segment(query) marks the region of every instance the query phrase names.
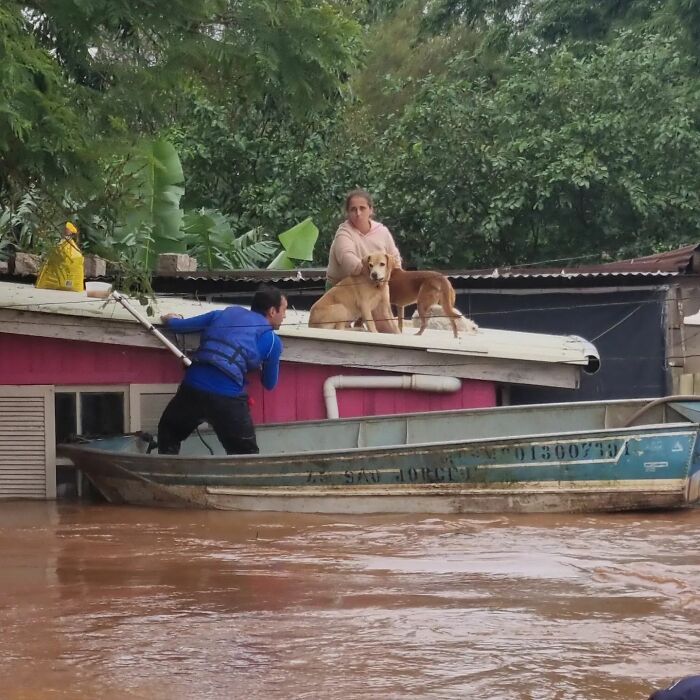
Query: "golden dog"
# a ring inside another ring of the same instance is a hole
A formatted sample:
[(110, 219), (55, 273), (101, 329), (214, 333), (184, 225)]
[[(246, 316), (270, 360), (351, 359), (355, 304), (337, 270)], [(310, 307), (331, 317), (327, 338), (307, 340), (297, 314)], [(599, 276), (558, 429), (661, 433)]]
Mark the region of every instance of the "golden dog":
[(371, 332), (377, 332), (372, 312), (376, 309), (383, 309), (390, 315), (389, 294), (389, 283), (395, 264), (394, 257), (384, 253), (374, 253), (368, 255), (363, 262), (362, 274), (344, 278), (314, 303), (310, 311), (309, 328), (325, 328), (346, 329), (358, 318), (362, 320)]
[(400, 333), (403, 329), (404, 307), (416, 302), (418, 315), (420, 319), (420, 329), (416, 335), (421, 335), (427, 326), (431, 307), (436, 304), (440, 305), (446, 318), (448, 318), (452, 327), (454, 338), (458, 337), (457, 319), (461, 318), (461, 313), (454, 308), (455, 298), (455, 292), (447, 277), (437, 271), (405, 271), (397, 268), (392, 274), (389, 285), (391, 303), (397, 307), (398, 313), (398, 322)]

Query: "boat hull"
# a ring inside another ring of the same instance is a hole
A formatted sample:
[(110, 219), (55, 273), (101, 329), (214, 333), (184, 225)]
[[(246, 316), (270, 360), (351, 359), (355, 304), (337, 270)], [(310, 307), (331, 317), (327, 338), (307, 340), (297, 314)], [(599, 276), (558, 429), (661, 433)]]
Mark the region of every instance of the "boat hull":
[(603, 512), (681, 508), (698, 499), (699, 491), (696, 448), (697, 425), (686, 423), (576, 432), (505, 439), (500, 438), (306, 452), (287, 455), (223, 456), (162, 456), (77, 446), (64, 449), (109, 502), (154, 506), (210, 508), (228, 510), (363, 514), (390, 513), (482, 513)]
[(657, 483), (649, 488), (590, 487), (586, 489), (495, 489), (488, 491), (453, 486), (364, 489), (360, 487), (310, 487), (295, 489), (236, 489), (213, 487), (172, 486), (165, 489), (122, 479), (107, 478), (93, 480), (97, 488), (111, 503), (176, 508), (198, 508), (233, 511), (257, 511), (301, 513), (361, 515), (380, 514), (484, 514), (507, 513), (592, 513), (681, 509), (688, 505), (684, 490), (673, 484), (662, 490)]

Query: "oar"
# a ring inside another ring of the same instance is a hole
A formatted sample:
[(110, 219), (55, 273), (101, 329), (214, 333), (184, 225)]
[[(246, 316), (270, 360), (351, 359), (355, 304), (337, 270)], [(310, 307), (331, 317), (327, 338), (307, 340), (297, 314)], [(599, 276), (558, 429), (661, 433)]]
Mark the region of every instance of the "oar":
[(181, 360), (184, 365), (188, 367), (192, 364), (191, 360), (174, 344), (167, 338), (146, 318), (130, 305), (126, 299), (116, 290), (111, 292), (111, 297), (127, 310), (135, 319), (158, 339), (166, 347)]

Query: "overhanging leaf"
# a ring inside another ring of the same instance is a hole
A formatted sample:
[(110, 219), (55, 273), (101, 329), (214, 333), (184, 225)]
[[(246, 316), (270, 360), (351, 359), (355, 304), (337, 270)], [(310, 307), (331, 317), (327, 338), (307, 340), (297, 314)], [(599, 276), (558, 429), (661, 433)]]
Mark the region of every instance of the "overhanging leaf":
[(270, 264), (268, 264), (267, 269), (294, 269), (296, 266), (293, 260), (288, 256), (287, 252), (283, 250), (280, 252)]
[(132, 230), (150, 230), (150, 236), (141, 241), (140, 256), (147, 267), (152, 268), (159, 253), (185, 252), (185, 242), (181, 228), (183, 213), (180, 207), (180, 200), (185, 191), (182, 185), (184, 177), (179, 157), (173, 145), (165, 140), (143, 143), (135, 152), (126, 169), (133, 179), (133, 195), (136, 201), (127, 218), (126, 228)]
[(319, 234), (319, 231), (313, 222), (311, 218), (307, 218), (281, 234), (278, 237), (288, 257), (296, 260), (313, 261), (313, 250)]

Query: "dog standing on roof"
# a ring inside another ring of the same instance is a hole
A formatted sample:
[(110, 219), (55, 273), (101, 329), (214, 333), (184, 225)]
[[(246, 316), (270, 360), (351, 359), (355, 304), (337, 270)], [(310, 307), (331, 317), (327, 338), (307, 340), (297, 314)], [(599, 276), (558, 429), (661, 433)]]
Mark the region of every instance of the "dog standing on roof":
[(399, 332), (403, 331), (404, 308), (411, 304), (416, 303), (418, 316), (420, 320), (420, 328), (417, 335), (421, 335), (428, 326), (429, 318), (435, 315), (432, 309), (437, 305), (441, 308), (444, 319), (448, 321), (452, 328), (454, 337), (459, 337), (459, 330), (464, 329), (470, 333), (475, 333), (479, 327), (472, 321), (464, 318), (460, 312), (454, 308), (455, 300), (455, 291), (446, 276), (436, 271), (407, 271), (400, 269), (394, 270), (389, 283), (391, 304), (397, 306)]

